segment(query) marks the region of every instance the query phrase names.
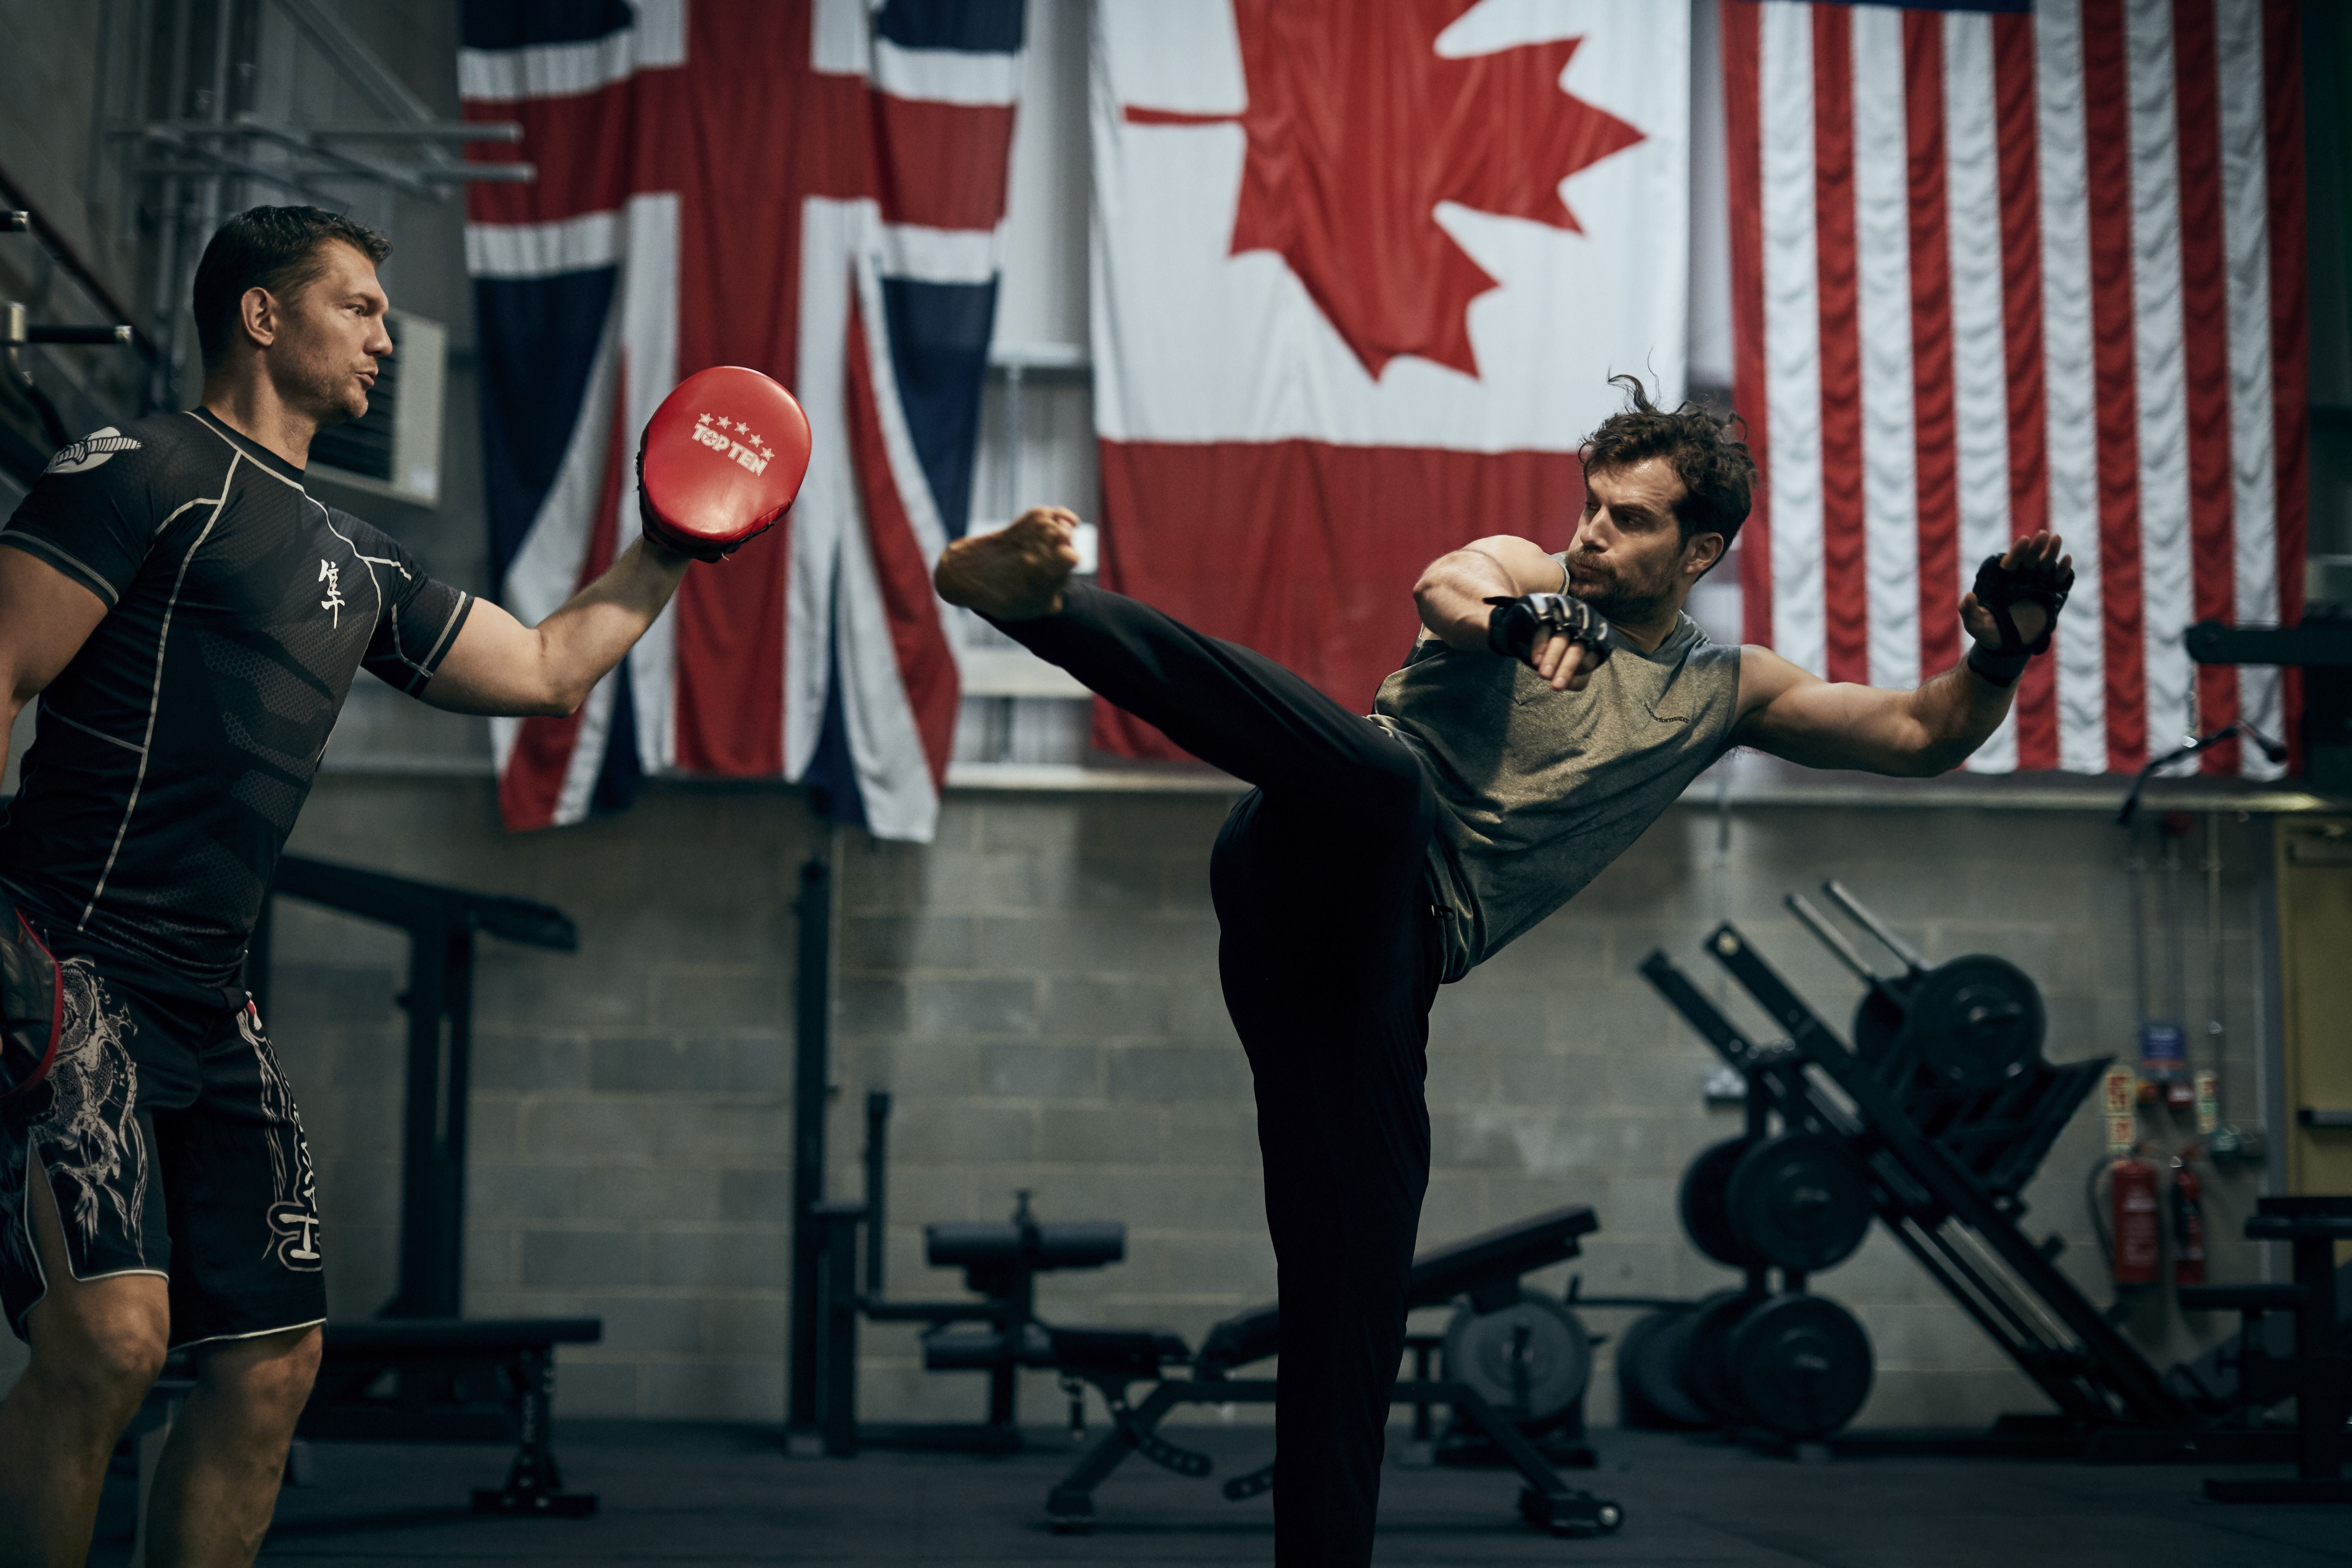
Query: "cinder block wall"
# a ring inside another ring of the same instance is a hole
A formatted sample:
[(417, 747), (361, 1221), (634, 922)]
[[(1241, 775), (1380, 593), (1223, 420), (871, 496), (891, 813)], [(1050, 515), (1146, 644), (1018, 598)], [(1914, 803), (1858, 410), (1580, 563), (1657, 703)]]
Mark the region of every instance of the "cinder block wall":
[[(895, 1095), (890, 1257), (894, 1293), (934, 1292), (953, 1280), (919, 1268), (921, 1220), (1001, 1217), (1023, 1187), (1047, 1217), (1127, 1219), (1131, 1258), (1115, 1269), (1047, 1282), (1045, 1310), (1073, 1321), (1165, 1324), (1192, 1339), (1220, 1317), (1273, 1296), (1245, 1067), (1217, 997), (1204, 862), (1225, 802), (1156, 797), (1027, 798), (1001, 795), (957, 799), (932, 847), (866, 846), (845, 857), (840, 1079), (845, 1102), (871, 1086)], [(1634, 973), (1645, 953), (1662, 946), (1718, 997), (1728, 989), (1697, 950), (1717, 920), (1733, 919), (1843, 1027), (1861, 990), (1787, 912), (1780, 898), (1837, 876), (1933, 957), (1989, 951), (2021, 963), (2045, 988), (2056, 1059), (2129, 1051), (2137, 1025), (2122, 837), (2103, 815), (1782, 808), (1717, 812), (1677, 808), (1568, 908), (1442, 996), (1433, 1020), (1429, 1078), (1434, 1166), (1421, 1232), (1426, 1246), (1570, 1202), (1592, 1204), (1604, 1224), (1578, 1262), (1537, 1278), (1549, 1289), (1580, 1273), (1586, 1293), (1696, 1295), (1738, 1282), (1687, 1245), (1675, 1215), (1680, 1174), (1699, 1148), (1740, 1131), (1740, 1112), (1706, 1107), (1701, 1086), (1717, 1059)], [(1972, 1423), (2043, 1401), (1893, 1241), (1878, 1233), (1854, 1259), (1813, 1282), (1859, 1312), (1878, 1348), (1878, 1383), (1863, 1421), (1881, 1425)], [(2231, 822), (2224, 832), (2224, 936), (2231, 1099), (2241, 1121), (2255, 1121), (2251, 878), (2263, 829)], [(2065, 1240), (2062, 1262), (2103, 1304), (2111, 1299), (2082, 1192), (2105, 1135), (2087, 1101), (2032, 1190), (2029, 1229)], [(881, 1328), (866, 1336), (865, 1397), (875, 1411), (969, 1420), (979, 1405), (978, 1378), (925, 1375), (910, 1329)], [(2253, 1199), (2252, 1173), (2208, 1184), (2215, 1278), (2261, 1267), (2235, 1235)], [(2129, 1321), (2160, 1365), (2199, 1348), (2221, 1324), (2183, 1324), (2156, 1292), (2142, 1293)], [(835, 1179), (856, 1193), (854, 1119), (845, 1102), (835, 1118)], [(2204, 947), (2191, 941), (2191, 1033), (2201, 1038)], [(2192, 854), (2183, 878), (2186, 909), (2201, 934), (2202, 899)], [(1614, 1389), (1603, 1376), (1591, 1404), (1596, 1419), (1614, 1418)], [(1041, 1415), (1055, 1406), (1042, 1376), (1025, 1393)], [(1736, 999), (1729, 1006), (1761, 1038), (1775, 1032)], [(1596, 1331), (1622, 1330), (1627, 1313), (1592, 1310)]]
[[(504, 836), (484, 782), (323, 776), (293, 840), (298, 852), (557, 903), (580, 922), (583, 951), (564, 956), (481, 940), (471, 1113), (467, 1308), (475, 1314), (596, 1313), (605, 1342), (563, 1353), (561, 1398), (566, 1413), (776, 1421), (782, 1413), (795, 875), (816, 837), (803, 797), (776, 790), (655, 786), (627, 816), (552, 834)], [(845, 832), (838, 843), (838, 1018), (829, 1142), (832, 1192), (857, 1196), (866, 1091), (894, 1095), (888, 1270), (894, 1296), (955, 1294), (960, 1279), (921, 1266), (923, 1222), (1004, 1216), (1023, 1188), (1044, 1217), (1125, 1219), (1129, 1261), (1043, 1285), (1043, 1310), (1060, 1321), (1164, 1324), (1188, 1336), (1273, 1293), (1246, 1071), (1217, 995), (1205, 858), (1226, 800), (1178, 795), (1057, 795), (954, 792), (933, 846), (885, 845)], [(1936, 957), (1982, 950), (2015, 958), (2044, 984), (2060, 1059), (2127, 1048), (2135, 1022), (2121, 837), (2100, 815), (1678, 807), (1573, 904), (1443, 997), (1433, 1021), (1429, 1079), (1436, 1160), (1422, 1234), (1433, 1244), (1564, 1203), (1591, 1203), (1604, 1225), (1576, 1266), (1588, 1293), (1697, 1294), (1732, 1282), (1680, 1237), (1673, 1200), (1688, 1157), (1739, 1123), (1700, 1094), (1713, 1056), (1633, 973), (1654, 945), (1716, 987), (1697, 944), (1718, 918), (1734, 918), (1805, 991), (1842, 1021), (1858, 990), (1783, 911), (1780, 896), (1837, 875)], [(364, 1316), (391, 1293), (395, 1227), (404, 941), (393, 931), (284, 901), (272, 1020), (320, 1161), (334, 1311)], [(1871, 1424), (1971, 1423), (2039, 1398), (1902, 1253), (1881, 1237), (1815, 1285), (1858, 1311), (1878, 1348)], [(981, 1379), (922, 1373), (911, 1329), (866, 1331), (864, 1409), (872, 1419), (976, 1417)], [(2253, 1122), (2251, 883), (2263, 826), (2230, 823), (2224, 904), (2234, 1114)], [(2108, 1300), (2081, 1192), (2102, 1134), (2086, 1107), (2044, 1167), (2029, 1226), (2067, 1240), (2063, 1264)], [(2251, 1178), (2210, 1186), (2216, 1278), (2260, 1268), (2232, 1236), (2252, 1200)], [(2182, 1325), (2153, 1291), (2135, 1306), (2130, 1326), (2163, 1364), (2228, 1324)], [(1030, 1416), (1057, 1417), (1049, 1379), (1024, 1388)], [(2203, 950), (2192, 942), (2191, 1025), (2202, 1026)], [(1593, 1417), (1613, 1419), (1613, 1387), (1600, 1378)], [(1626, 1315), (1590, 1311), (1591, 1327), (1612, 1333)], [(2188, 910), (2201, 931), (2200, 883), (2189, 874)]]
[[(490, 786), (478, 781), (373, 780), (330, 774), (320, 781), (290, 846), (292, 852), (556, 904), (578, 922), (581, 950), (566, 955), (478, 937), (468, 1151), (465, 1309), (475, 1316), (596, 1314), (606, 1321), (605, 1343), (563, 1362), (564, 1410), (772, 1421), (782, 1415), (791, 1111), (789, 1084), (795, 881), (813, 828), (798, 795), (704, 787), (651, 790), (632, 813), (564, 832), (513, 837), (498, 828)], [(392, 1294), (395, 1274), (404, 1017), (392, 1004), (404, 976), (407, 940), (396, 931), (280, 900), (269, 1020), (310, 1132), (333, 1250), (330, 1305), (336, 1316), (367, 1316)]]

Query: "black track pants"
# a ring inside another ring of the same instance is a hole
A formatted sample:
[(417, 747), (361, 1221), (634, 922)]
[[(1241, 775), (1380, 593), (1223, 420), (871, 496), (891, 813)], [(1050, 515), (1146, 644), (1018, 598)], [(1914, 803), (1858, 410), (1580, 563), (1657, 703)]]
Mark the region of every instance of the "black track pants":
[(1430, 1134), (1423, 1089), (1428, 1012), (1439, 977), (1437, 941), (1423, 875), (1436, 806), (1420, 763), (1403, 744), (1258, 653), (1199, 634), (1149, 606), (1108, 592), (1074, 584), (1061, 613), (1002, 629), (1198, 756), (1256, 786), (1234, 807), (1213, 853), (1213, 893), (1221, 925), (1220, 964), (1224, 997), (1253, 1068), (1269, 1226), (1277, 1258), (1282, 1323), (1274, 1499), (1278, 1562), (1286, 1568), (1369, 1563), (1383, 1440), (1405, 1330), (1405, 1292), (1429, 1165)]

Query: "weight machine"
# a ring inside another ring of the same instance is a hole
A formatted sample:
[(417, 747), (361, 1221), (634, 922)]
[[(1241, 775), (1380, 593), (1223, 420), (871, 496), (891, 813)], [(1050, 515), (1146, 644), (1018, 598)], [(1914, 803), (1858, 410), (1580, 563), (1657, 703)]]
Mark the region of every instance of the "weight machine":
[(2114, 1459), (2172, 1457), (2196, 1442), (2212, 1458), (2214, 1433), (2199, 1431), (2192, 1407), (2054, 1265), (2058, 1242), (2026, 1237), (2021, 1191), (2106, 1061), (2053, 1066), (2042, 1059), (2042, 1012), (2031, 981), (2003, 961), (1978, 956), (1931, 966), (1833, 882), (1824, 891), (1906, 963), (1902, 976), (1879, 976), (1815, 909), (1793, 895), (1788, 905), (1865, 984), (1850, 1049), (1730, 923), (1711, 934), (1706, 950), (1790, 1037), (1760, 1045), (1741, 1033), (1661, 951), (1643, 960), (1640, 973), (1748, 1082), (1751, 1128), (1770, 1115), (1859, 1173), (1864, 1228), (1874, 1213), (1918, 1263), (2053, 1400), (2058, 1415), (2003, 1417), (1993, 1436), (2030, 1446), (2057, 1441)]

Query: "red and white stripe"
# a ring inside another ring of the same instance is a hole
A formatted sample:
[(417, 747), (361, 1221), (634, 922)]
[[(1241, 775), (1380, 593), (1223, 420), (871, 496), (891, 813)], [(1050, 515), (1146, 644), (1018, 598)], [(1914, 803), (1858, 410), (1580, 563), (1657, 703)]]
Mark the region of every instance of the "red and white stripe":
[[(2031, 16), (1723, 0), (1738, 389), (1767, 473), (1743, 553), (1748, 636), (1828, 679), (1904, 688), (1952, 665), (1963, 651), (1955, 607), (1981, 558), (2044, 526), (2066, 536), (2079, 578), (2051, 660), (2036, 661), (2010, 721), (1969, 764), (1980, 770), (2130, 771), (2187, 732), (2245, 716), (2273, 736), (2289, 725), (2275, 670), (2191, 667), (2181, 635), (2193, 620), (2289, 621), (2300, 614), (2306, 433), (2300, 89), (2287, 0), (2042, 0)], [(2225, 747), (2207, 754), (2209, 770), (2270, 773), (2258, 752)]]

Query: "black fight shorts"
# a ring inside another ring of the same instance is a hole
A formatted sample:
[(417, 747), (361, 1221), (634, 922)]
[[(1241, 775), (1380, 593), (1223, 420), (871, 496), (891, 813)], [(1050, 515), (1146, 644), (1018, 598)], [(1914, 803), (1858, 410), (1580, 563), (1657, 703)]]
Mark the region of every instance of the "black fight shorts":
[(39, 1172), (54, 1194), (72, 1271), (79, 1281), (143, 1273), (167, 1279), (172, 1346), (249, 1337), (323, 1321), (327, 1312), (313, 1166), (291, 1095), (255, 1006), (186, 1000), (139, 981), (103, 957), (59, 955), (65, 984), (65, 1025), (52, 1074), (21, 1096), (0, 1104), (0, 1304), (19, 1338), (49, 1284), (33, 1234), (32, 1183)]

